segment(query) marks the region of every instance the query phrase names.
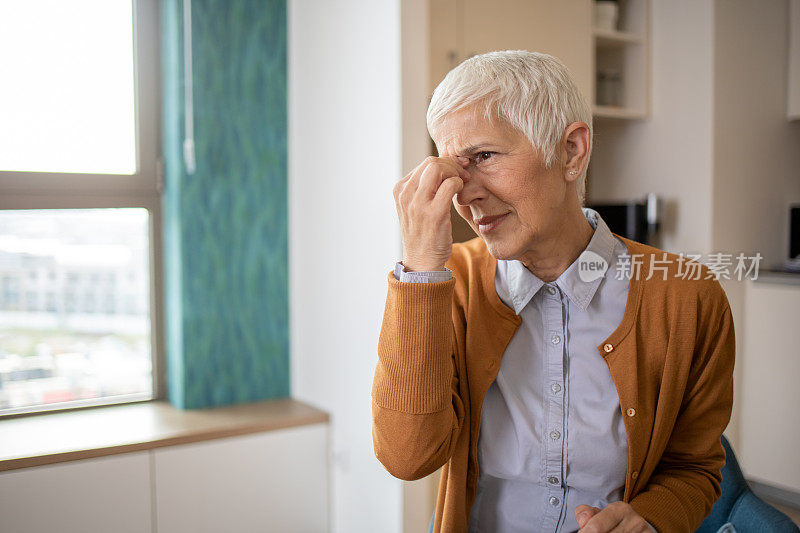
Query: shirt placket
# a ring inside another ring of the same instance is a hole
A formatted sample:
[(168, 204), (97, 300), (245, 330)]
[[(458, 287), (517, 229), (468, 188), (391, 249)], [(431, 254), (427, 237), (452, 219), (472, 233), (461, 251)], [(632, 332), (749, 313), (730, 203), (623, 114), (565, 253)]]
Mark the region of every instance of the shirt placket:
[(543, 288), (543, 324), (545, 353), (544, 370), (545, 380), (544, 387), (549, 401), (546, 402), (546, 420), (547, 424), (543, 438), (544, 446), (545, 483), (547, 487), (546, 502), (544, 502), (545, 513), (542, 521), (543, 531), (556, 531), (559, 523), (564, 504), (564, 494), (562, 472), (564, 445), (564, 407), (565, 387), (563, 366), (564, 362), (565, 326), (560, 292), (556, 285), (546, 284)]

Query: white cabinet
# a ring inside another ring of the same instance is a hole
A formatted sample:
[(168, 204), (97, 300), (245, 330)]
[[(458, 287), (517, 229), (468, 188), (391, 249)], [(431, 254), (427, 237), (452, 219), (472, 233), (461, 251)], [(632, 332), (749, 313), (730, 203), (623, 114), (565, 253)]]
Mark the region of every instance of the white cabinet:
[(40, 533), (50, 531), (62, 533), (125, 533), (278, 532), (285, 533), (324, 532), (328, 530), (328, 493), (327, 424), (319, 423), (184, 444), (159, 447), (148, 450), (0, 472), (0, 530), (4, 533)]
[(737, 362), (742, 378), (739, 449), (737, 450), (744, 473), (749, 478), (792, 491), (800, 491), (800, 416), (796, 413), (800, 402), (800, 387), (796, 386), (800, 372), (800, 330), (797, 319), (800, 314), (800, 284), (750, 280), (746, 282), (745, 297), (742, 360)]
[(150, 463), (149, 452), (143, 451), (9, 471), (0, 473), (0, 530), (9, 533), (39, 533), (51, 531), (62, 533), (148, 533), (152, 531)]
[(326, 452), (327, 432), (324, 424), (275, 431), (154, 449), (154, 462), (157, 526), (158, 533), (245, 532), (323, 532), (327, 530), (327, 459)]

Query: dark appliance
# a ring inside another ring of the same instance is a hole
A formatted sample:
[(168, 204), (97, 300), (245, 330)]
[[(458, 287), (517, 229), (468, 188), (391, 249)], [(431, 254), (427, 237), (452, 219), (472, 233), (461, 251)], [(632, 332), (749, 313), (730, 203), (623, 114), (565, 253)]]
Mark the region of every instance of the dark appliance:
[(654, 245), (655, 238), (660, 227), (663, 209), (662, 200), (651, 192), (643, 200), (631, 200), (621, 203), (593, 203), (587, 206), (598, 212), (612, 232), (632, 240), (645, 244)]

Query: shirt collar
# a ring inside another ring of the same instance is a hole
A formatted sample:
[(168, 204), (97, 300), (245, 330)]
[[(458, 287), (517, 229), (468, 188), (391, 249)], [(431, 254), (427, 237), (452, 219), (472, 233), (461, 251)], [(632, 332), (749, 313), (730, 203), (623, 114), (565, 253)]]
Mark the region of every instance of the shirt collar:
[[(612, 263), (613, 253), (616, 241), (606, 223), (596, 211), (590, 208), (582, 208), (583, 214), (594, 230), (592, 238), (583, 252), (554, 282), (580, 309), (585, 310), (588, 306)], [(518, 316), (524, 308), (545, 283), (531, 272), (518, 260), (498, 260), (499, 265), (506, 273), (508, 295), (515, 312)], [(593, 256), (587, 256), (588, 251), (594, 253), (605, 261), (605, 271), (599, 276), (588, 276), (580, 271), (581, 263), (586, 264), (585, 259), (597, 258)], [(585, 282), (582, 277), (589, 279)]]

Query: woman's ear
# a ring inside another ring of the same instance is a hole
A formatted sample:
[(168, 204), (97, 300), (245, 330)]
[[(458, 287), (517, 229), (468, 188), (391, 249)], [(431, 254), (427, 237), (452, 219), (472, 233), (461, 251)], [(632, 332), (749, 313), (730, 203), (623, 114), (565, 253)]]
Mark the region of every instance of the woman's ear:
[(565, 149), (566, 153), (565, 168), (566, 176), (567, 180), (572, 181), (576, 179), (584, 169), (587, 161), (590, 149), (590, 133), (588, 125), (584, 122), (579, 121), (568, 125), (565, 131)]

